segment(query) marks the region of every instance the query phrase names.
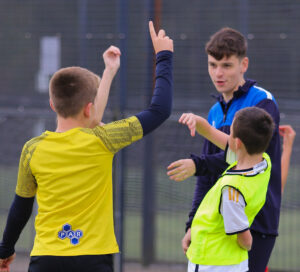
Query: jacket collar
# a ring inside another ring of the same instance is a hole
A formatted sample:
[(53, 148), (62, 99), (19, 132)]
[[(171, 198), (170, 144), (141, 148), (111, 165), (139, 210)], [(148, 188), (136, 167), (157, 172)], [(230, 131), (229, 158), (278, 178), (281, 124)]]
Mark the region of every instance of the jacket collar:
[[(233, 98), (238, 98), (242, 96), (247, 93), (252, 86), (257, 82), (255, 81), (250, 79), (246, 79), (245, 84), (243, 86), (239, 86), (238, 90), (233, 92)], [(212, 98), (213, 96), (218, 102), (226, 104), (226, 103), (222, 95), (223, 94), (217, 94), (219, 95), (212, 94)]]

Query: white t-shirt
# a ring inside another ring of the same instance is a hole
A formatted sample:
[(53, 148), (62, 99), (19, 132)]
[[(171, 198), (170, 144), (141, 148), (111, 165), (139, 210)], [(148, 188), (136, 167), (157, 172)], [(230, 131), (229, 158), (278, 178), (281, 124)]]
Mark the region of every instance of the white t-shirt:
[(223, 217), (225, 230), (226, 234), (230, 235), (245, 231), (249, 228), (249, 224), (248, 219), (245, 213), (245, 202), (244, 198), (240, 192), (234, 188), (227, 185), (222, 191), (222, 200), (221, 204), (220, 211)]

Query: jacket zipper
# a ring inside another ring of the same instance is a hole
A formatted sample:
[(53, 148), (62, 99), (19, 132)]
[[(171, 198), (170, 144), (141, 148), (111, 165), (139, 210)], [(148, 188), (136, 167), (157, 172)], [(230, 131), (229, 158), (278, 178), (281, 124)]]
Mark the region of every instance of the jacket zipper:
[(228, 103), (224, 105), (224, 104), (221, 103), (223, 112), (223, 123), (226, 121), (228, 110), (232, 103), (233, 99), (233, 97)]

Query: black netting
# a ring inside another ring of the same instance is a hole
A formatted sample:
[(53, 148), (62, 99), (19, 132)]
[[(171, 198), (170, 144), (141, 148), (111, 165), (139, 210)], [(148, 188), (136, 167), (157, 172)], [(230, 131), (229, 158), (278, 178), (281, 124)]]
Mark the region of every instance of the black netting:
[[(195, 178), (182, 183), (171, 182), (166, 175), (166, 167), (171, 162), (201, 151), (202, 141), (200, 137), (191, 138), (187, 129), (177, 123), (180, 113), (190, 111), (205, 116), (215, 100), (209, 95), (215, 91), (207, 72), (207, 59), (204, 48), (209, 36), (223, 26), (235, 27), (248, 38), (250, 65), (246, 76), (257, 80), (258, 84), (275, 94), (281, 113), (281, 123), (292, 125), (299, 135), (300, 105), (299, 101), (300, 41), (300, 2), (293, 0), (235, 0), (187, 1), (173, 0), (133, 1), (113, 0), (107, 1), (85, 0), (71, 1), (53, 0), (37, 1), (6, 0), (0, 2), (0, 85), (0, 230), (2, 234), (8, 209), (14, 193), (19, 157), (23, 144), (46, 129), (55, 130), (55, 115), (49, 110), (47, 87), (48, 81), (54, 71), (61, 67), (77, 65), (85, 67), (101, 75), (104, 66), (101, 55), (111, 43), (122, 49), (122, 61), (121, 68), (113, 84), (107, 110), (102, 121), (107, 122), (137, 113), (144, 108), (149, 100), (152, 84), (152, 53), (148, 31), (148, 19), (152, 18), (160, 22), (175, 43), (174, 67), (174, 109), (171, 118), (148, 138), (127, 148), (124, 165), (125, 186), (124, 191), (124, 261), (145, 261), (143, 247), (143, 223), (145, 219), (144, 200), (144, 188), (146, 180), (153, 182), (152, 197), (147, 212), (153, 221), (153, 227), (149, 234), (153, 241), (151, 263), (186, 264), (186, 259), (181, 250), (181, 240), (192, 201)], [(300, 158), (299, 139), (295, 139), (289, 176), (282, 203), (280, 233), (269, 267), (280, 270), (298, 271), (300, 266), (298, 228), (300, 221), (300, 206), (298, 181), (300, 176), (299, 165)], [(33, 228), (32, 224), (17, 249), (29, 252), (32, 244)], [(120, 189), (116, 183), (116, 193)]]

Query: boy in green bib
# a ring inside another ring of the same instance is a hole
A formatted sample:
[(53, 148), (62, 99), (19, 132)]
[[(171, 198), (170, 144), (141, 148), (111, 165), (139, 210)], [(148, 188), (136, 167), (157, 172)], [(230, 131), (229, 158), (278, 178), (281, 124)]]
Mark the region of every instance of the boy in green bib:
[(237, 160), (229, 166), (206, 195), (198, 209), (191, 226), (191, 244), (186, 253), (189, 260), (188, 272), (208, 271), (213, 272), (219, 271), (236, 272), (248, 271), (248, 252), (251, 248), (252, 242), (252, 237), (249, 229), (256, 215), (264, 205), (270, 176), (271, 164), (269, 156), (264, 152), (268, 146), (273, 133), (274, 125), (271, 117), (265, 110), (255, 107), (249, 107), (241, 110), (236, 113), (229, 135), (214, 128), (203, 118), (190, 113), (181, 115), (179, 122), (187, 125), (191, 131), (197, 132), (219, 147), (226, 150), (226, 161), (233, 157)]

